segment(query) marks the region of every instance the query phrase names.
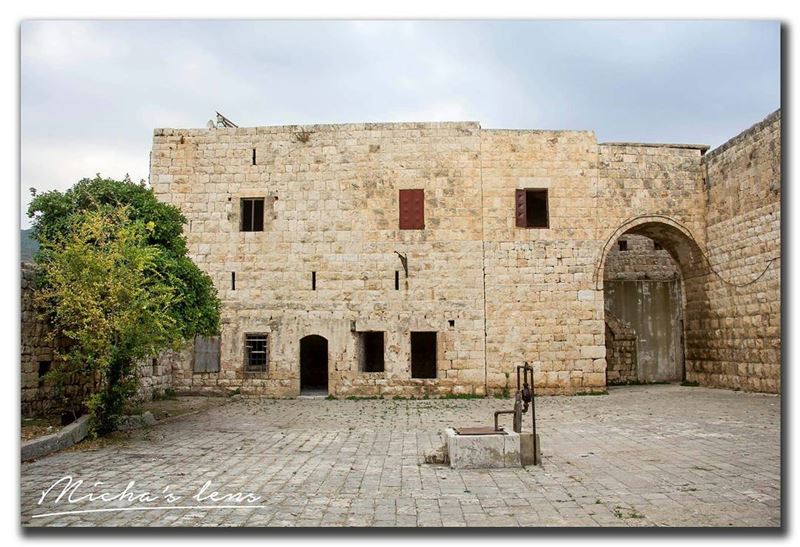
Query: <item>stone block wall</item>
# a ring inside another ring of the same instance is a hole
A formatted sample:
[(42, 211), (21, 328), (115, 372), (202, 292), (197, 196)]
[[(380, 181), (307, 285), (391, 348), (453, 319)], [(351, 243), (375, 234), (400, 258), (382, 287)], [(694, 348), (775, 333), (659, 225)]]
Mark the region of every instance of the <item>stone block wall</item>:
[[(683, 278), (687, 369), (704, 360), (710, 334), (709, 300), (715, 290), (702, 252), (712, 231), (706, 230), (707, 210), (715, 199), (704, 185), (703, 145), (598, 144), (592, 132), (483, 130), (477, 123), (365, 124), (209, 129), (160, 129), (155, 131), (150, 181), (159, 199), (178, 205), (187, 216), (186, 232), (192, 258), (213, 278), (223, 301), (220, 372), (193, 372), (191, 348), (170, 363), (177, 386), (184, 390), (241, 391), (274, 396), (295, 396), (300, 390), (299, 365), (300, 339), (317, 334), (328, 340), (329, 391), (336, 395), (408, 395), (499, 392), (513, 385), (515, 367), (527, 361), (535, 365), (537, 388), (544, 393), (591, 391), (606, 384), (606, 360), (603, 281), (620, 275), (655, 275), (659, 279)], [(515, 222), (515, 192), (523, 188), (548, 191), (548, 229), (519, 228)], [(411, 378), (409, 333), (417, 331), (437, 331), (437, 378)], [(398, 230), (398, 191), (405, 189), (424, 189), (425, 230)], [(358, 332), (385, 332), (385, 372), (359, 372)], [(268, 336), (269, 365), (265, 373), (244, 373), (244, 339), (249, 332)], [(256, 197), (265, 198), (264, 232), (241, 232), (240, 201)], [(631, 242), (634, 253), (623, 257), (615, 249), (621, 235)], [(640, 249), (642, 235), (658, 242), (664, 250)], [(643, 261), (655, 260), (656, 273), (642, 274)], [(395, 288), (395, 272), (399, 272), (400, 286)], [(407, 258), (408, 275), (399, 257)]]
[(626, 250), (621, 250), (619, 245), (612, 248), (607, 257), (603, 273), (604, 281), (649, 280), (674, 280), (680, 278), (680, 270), (667, 250), (654, 248), (658, 244), (648, 237), (627, 234), (617, 240), (618, 243), (624, 241), (626, 245)]
[[(481, 238), (480, 129), (476, 123), (442, 123), (438, 124), (372, 124), (196, 130), (155, 130), (150, 180), (159, 199), (178, 205), (188, 218), (186, 233), (192, 259), (213, 278), (223, 302), (220, 372), (194, 374), (190, 358), (177, 363), (176, 386), (187, 391), (240, 389), (245, 393), (292, 397), (300, 392), (299, 365), (300, 339), (313, 334), (328, 339), (329, 391), (338, 396), (484, 393), (482, 242)], [(437, 331), (437, 379), (411, 378), (409, 334), (413, 331)], [(357, 332), (378, 331), (385, 332), (385, 372), (359, 372)], [(424, 189), (425, 230), (398, 230), (398, 194), (401, 189)], [(268, 339), (269, 363), (265, 373), (244, 373), (244, 341), (247, 333), (265, 333)], [(264, 232), (240, 232), (240, 199), (262, 197), (266, 199)], [(407, 276), (399, 254), (407, 259)], [(395, 288), (395, 272), (399, 272), (399, 288)]]
[[(595, 390), (605, 385), (605, 358), (602, 291), (594, 290), (592, 274), (597, 257), (596, 226), (597, 144), (593, 131), (529, 131), (483, 130), (481, 135), (486, 303), (487, 384), (491, 394), (515, 387), (515, 368), (527, 361), (534, 365), (538, 393), (570, 393)], [(542, 189), (548, 192), (549, 225), (547, 229), (517, 227), (515, 221), (515, 191), (519, 189)]]
[(701, 319), (701, 328), (707, 332), (688, 378), (705, 385), (775, 393), (780, 390), (781, 332), (781, 111), (776, 112), (706, 155), (703, 160), (706, 176), (707, 223), (706, 234), (708, 260), (715, 273), (706, 278), (707, 312)]
[(607, 362), (606, 379), (608, 385), (624, 384), (638, 381), (637, 360), (637, 335), (631, 325), (620, 320), (610, 312), (606, 311), (605, 318), (605, 330), (607, 354), (606, 358)]

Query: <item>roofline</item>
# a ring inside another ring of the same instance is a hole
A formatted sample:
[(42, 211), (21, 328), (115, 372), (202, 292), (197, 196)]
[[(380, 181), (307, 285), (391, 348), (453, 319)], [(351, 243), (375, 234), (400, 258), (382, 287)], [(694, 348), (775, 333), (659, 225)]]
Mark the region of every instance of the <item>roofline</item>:
[(603, 142), (597, 144), (603, 146), (620, 146), (643, 147), (670, 148), (679, 149), (685, 149), (700, 150), (703, 155), (711, 146), (704, 144), (689, 144), (667, 143), (653, 143), (631, 142)]

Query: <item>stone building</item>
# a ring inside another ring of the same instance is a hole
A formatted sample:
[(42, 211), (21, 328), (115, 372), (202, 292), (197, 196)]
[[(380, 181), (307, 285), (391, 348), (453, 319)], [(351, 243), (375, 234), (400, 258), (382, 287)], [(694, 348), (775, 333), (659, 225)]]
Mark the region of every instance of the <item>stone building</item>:
[[(337, 396), (406, 396), (497, 393), (512, 385), (514, 367), (527, 361), (536, 366), (536, 387), (540, 393), (570, 393), (596, 390), (620, 378), (617, 360), (638, 349), (633, 361), (657, 363), (637, 380), (695, 381), (708, 386), (778, 392), (780, 376), (780, 110), (711, 152), (703, 145), (620, 143), (598, 143), (592, 131), (488, 130), (475, 123), (409, 123), (155, 130), (150, 180), (158, 199), (180, 206), (188, 221), (185, 230), (193, 260), (213, 278), (224, 304), (221, 338), (199, 341), (172, 361), (175, 389), (240, 391), (275, 396), (294, 396), (305, 390), (325, 390)], [(619, 305), (620, 295), (634, 302), (641, 298), (646, 280), (654, 305)], [(609, 332), (625, 328), (634, 330), (609, 341)], [(634, 348), (612, 347), (627, 336)], [(651, 246), (636, 260), (636, 245)], [(629, 317), (606, 319), (606, 310)]]
[[(295, 396), (305, 391), (343, 396), (409, 396), (500, 393), (513, 386), (515, 365), (533, 363), (537, 393), (572, 393), (599, 390), (612, 383), (689, 380), (708, 386), (770, 392), (780, 391), (780, 268), (781, 114), (777, 111), (713, 151), (702, 145), (623, 143), (598, 143), (592, 131), (491, 130), (474, 123), (404, 123), (154, 130), (150, 182), (158, 198), (181, 208), (187, 219), (185, 230), (192, 259), (213, 279), (223, 304), (221, 337), (196, 340), (185, 352), (159, 357), (158, 383), (181, 391), (240, 392), (273, 396)], [(23, 355), (24, 377), (35, 379), (35, 359)]]

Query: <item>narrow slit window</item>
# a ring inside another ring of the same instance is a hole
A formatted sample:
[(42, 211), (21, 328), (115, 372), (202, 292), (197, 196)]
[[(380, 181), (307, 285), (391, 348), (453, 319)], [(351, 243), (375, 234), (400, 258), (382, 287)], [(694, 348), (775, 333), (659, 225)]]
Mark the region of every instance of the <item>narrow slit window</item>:
[(312, 284), (312, 290), (316, 290), (316, 271), (312, 271), (312, 280), (311, 278)]
[(236, 276), (235, 272), (231, 272), (231, 290), (236, 290)]
[(395, 271), (394, 282), (395, 286), (395, 290), (399, 290), (400, 286), (399, 277), (399, 271)]
[(268, 365), (268, 338), (266, 334), (245, 334), (245, 372), (251, 373), (266, 372)]
[(256, 150), (254, 147), (252, 150), (252, 165), (256, 165)]
[(359, 370), (362, 372), (384, 372), (385, 363), (384, 348), (384, 332), (376, 331), (358, 333), (359, 337), (359, 346), (358, 350), (359, 362)]
[(264, 227), (264, 198), (243, 198), (241, 201), (241, 225), (240, 230), (246, 232), (263, 231)]
[(516, 226), (524, 228), (549, 228), (549, 216), (548, 189), (518, 189), (515, 193), (515, 206)]
[(437, 332), (411, 332), (411, 374), (412, 378), (437, 378)]

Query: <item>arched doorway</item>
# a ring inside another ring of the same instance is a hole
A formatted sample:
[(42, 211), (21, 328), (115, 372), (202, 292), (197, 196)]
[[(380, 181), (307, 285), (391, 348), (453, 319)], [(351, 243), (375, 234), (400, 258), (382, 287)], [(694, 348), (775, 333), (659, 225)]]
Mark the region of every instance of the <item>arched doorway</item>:
[(327, 393), (328, 387), (328, 342), (326, 338), (318, 335), (310, 335), (300, 339), (300, 388), (301, 392), (323, 392)]
[(600, 267), (595, 280), (603, 283), (604, 297), (607, 384), (678, 382), (686, 378), (686, 371), (691, 369), (693, 359), (698, 358), (693, 337), (701, 336), (699, 327), (708, 308), (705, 292), (705, 283), (709, 270), (704, 256), (688, 229), (668, 217), (642, 217), (625, 223), (606, 242)]

